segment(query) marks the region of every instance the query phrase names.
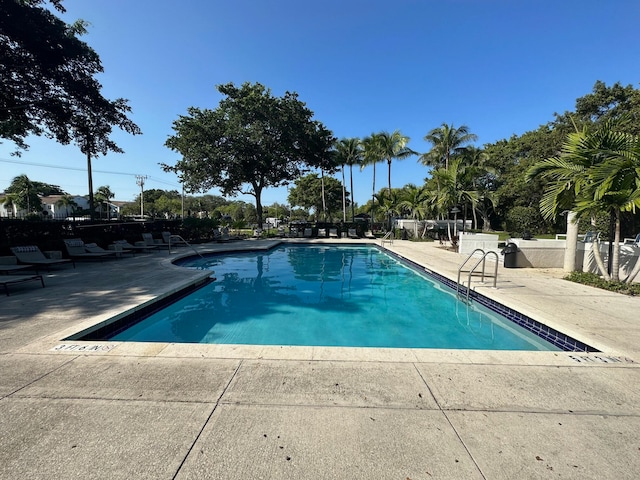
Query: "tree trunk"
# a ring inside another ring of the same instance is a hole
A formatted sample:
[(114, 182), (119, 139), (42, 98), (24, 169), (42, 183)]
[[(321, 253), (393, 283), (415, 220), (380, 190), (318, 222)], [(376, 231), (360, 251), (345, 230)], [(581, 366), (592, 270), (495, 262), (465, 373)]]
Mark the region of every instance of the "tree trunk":
[[(592, 252), (594, 256), (594, 259), (596, 263), (601, 275), (603, 276), (604, 280), (609, 281), (610, 277), (604, 265), (599, 248), (600, 244), (599, 239), (597, 237), (593, 239), (592, 248)], [(591, 223), (595, 232), (596, 226), (596, 221), (595, 217), (591, 217)]]
[[(612, 261), (611, 264), (612, 265), (611, 280), (617, 282), (620, 280), (619, 273), (619, 258), (620, 248), (619, 250), (621, 225), (620, 216), (620, 212), (617, 208), (614, 212), (615, 218), (615, 231), (613, 243)], [(612, 241), (610, 238), (610, 242)]]
[(322, 201), (323, 219), (326, 223), (326, 202), (325, 198), (324, 177), (324, 171), (325, 170), (321, 169), (321, 185)]
[(353, 178), (352, 165), (350, 165), (350, 182), (351, 202), (351, 210), (352, 216), (351, 220), (353, 223), (355, 215), (354, 211), (355, 205), (354, 197), (353, 184)]
[(346, 196), (345, 181), (344, 168), (344, 164), (342, 167), (342, 186), (343, 206), (343, 222), (347, 223), (346, 222)]

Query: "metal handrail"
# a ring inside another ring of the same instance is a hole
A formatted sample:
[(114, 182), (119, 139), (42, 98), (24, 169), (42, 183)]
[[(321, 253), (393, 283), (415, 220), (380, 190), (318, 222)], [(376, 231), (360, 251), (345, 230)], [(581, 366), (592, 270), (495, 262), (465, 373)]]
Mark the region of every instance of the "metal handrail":
[(388, 231), (381, 239), (381, 247), (385, 242), (385, 241), (391, 244), (393, 244), (393, 239), (392, 237), (393, 231)]
[(481, 257), (468, 272), (467, 284), (466, 301), (468, 304), (471, 286), (471, 276), (478, 266), (482, 263), (481, 283), (484, 283), (485, 271), (486, 257), (492, 253), (495, 257), (495, 265), (493, 279), (493, 288), (496, 288), (497, 282), (497, 274), (499, 258), (495, 251), (491, 251), (485, 252), (483, 249), (477, 248), (469, 255), (461, 265), (458, 270), (456, 289), (456, 295), (459, 296), (460, 282), (460, 275), (464, 266), (477, 252), (482, 253)]
[(169, 243), (168, 241), (169, 247), (169, 252), (171, 252), (171, 243), (172, 239), (178, 239), (184, 244), (191, 248), (195, 253), (203, 259), (205, 259), (203, 255), (198, 251), (182, 237), (179, 235), (175, 235), (173, 234), (169, 236)]

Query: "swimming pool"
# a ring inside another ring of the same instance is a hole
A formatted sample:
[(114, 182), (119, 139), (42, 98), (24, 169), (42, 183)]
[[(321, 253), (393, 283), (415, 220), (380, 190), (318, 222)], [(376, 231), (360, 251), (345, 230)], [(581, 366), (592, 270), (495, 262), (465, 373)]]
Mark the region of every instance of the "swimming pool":
[(217, 280), (112, 336), (109, 340), (134, 341), (276, 345), (292, 345), (512, 350), (562, 350), (482, 305), (461, 303), (452, 290), (414, 268), (372, 246), (295, 245), (285, 244), (265, 252), (241, 252), (213, 255), (205, 258), (193, 257), (179, 262), (183, 267), (214, 269)]

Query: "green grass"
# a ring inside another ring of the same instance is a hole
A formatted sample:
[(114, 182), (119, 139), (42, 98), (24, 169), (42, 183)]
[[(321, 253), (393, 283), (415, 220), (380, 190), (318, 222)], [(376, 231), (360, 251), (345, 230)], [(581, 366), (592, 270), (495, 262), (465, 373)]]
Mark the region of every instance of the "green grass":
[(563, 278), (563, 279), (590, 286), (627, 295), (634, 296), (640, 295), (640, 284), (628, 284), (621, 282), (617, 282), (607, 281), (603, 279), (595, 273), (581, 272), (573, 272)]

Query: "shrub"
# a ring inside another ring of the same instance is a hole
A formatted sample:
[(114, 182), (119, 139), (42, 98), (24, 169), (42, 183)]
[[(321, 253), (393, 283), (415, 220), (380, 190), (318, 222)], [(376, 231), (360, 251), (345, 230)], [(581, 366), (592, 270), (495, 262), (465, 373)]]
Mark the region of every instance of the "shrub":
[(509, 210), (506, 216), (505, 229), (513, 236), (518, 236), (526, 231), (537, 234), (542, 232), (544, 223), (538, 208), (532, 207), (516, 206)]
[(633, 296), (640, 295), (640, 284), (628, 284), (621, 282), (606, 281), (597, 274), (588, 272), (573, 272), (563, 278), (570, 281), (606, 290)]

